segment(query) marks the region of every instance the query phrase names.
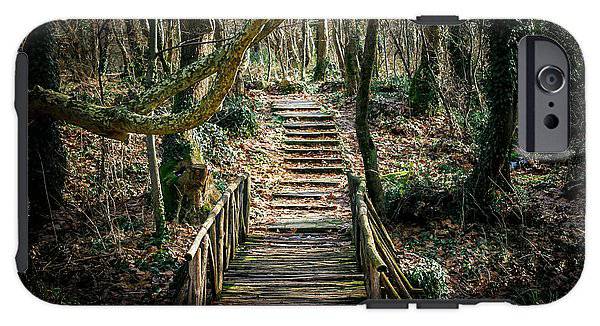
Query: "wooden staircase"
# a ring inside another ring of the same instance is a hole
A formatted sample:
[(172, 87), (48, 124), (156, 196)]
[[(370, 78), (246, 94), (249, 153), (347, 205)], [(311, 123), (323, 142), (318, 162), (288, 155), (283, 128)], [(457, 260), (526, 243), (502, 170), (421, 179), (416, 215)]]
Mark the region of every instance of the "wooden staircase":
[(285, 138), (280, 146), (284, 156), (285, 170), (277, 189), (271, 195), (271, 211), (273, 220), (269, 223), (251, 225), (246, 241), (240, 245), (228, 268), (224, 273), (223, 288), (219, 304), (261, 305), (266, 304), (357, 304), (366, 298), (364, 277), (358, 266), (349, 226), (351, 221), (339, 213), (345, 210), (349, 211), (350, 207), (340, 207), (340, 198), (344, 197), (345, 177), (345, 167), (339, 146), (340, 141), (333, 115), (323, 111), (319, 103), (302, 100), (286, 100), (274, 103), (272, 110), (273, 114), (282, 118)]

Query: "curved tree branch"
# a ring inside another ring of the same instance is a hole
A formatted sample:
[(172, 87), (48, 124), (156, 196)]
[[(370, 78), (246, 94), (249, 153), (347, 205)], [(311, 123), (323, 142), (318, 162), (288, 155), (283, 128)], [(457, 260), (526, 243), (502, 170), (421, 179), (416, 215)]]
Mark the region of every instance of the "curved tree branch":
[[(113, 107), (106, 107), (83, 102), (61, 93), (37, 87), (30, 91), (29, 98), (30, 111), (47, 113), (55, 118), (77, 125), (94, 133), (118, 140), (125, 141), (129, 133), (152, 134), (168, 134), (184, 131), (195, 127), (207, 120), (220, 109), (220, 105), (234, 82), (237, 69), (241, 62), (245, 51), (257, 38), (266, 36), (267, 30), (273, 30), (282, 21), (254, 20), (248, 23), (241, 34), (221, 49), (206, 56), (162, 81), (142, 94), (138, 99), (127, 104)], [(207, 95), (202, 98), (198, 105), (175, 114), (146, 115), (165, 101), (179, 92), (192, 86), (217, 72), (217, 77)]]
[[(201, 58), (195, 62), (158, 83), (148, 90), (143, 93), (137, 101), (130, 104), (134, 111), (144, 114), (149, 113), (165, 101), (176, 94), (192, 86), (198, 82), (207, 78), (225, 66), (232, 66), (228, 63), (230, 48), (242, 40), (234, 40), (217, 50)], [(257, 43), (274, 30), (283, 20), (270, 20), (263, 22), (263, 26), (258, 34), (253, 34), (251, 42), (246, 48)], [(246, 29), (239, 37), (249, 36)], [(260, 22), (255, 19), (254, 23)]]

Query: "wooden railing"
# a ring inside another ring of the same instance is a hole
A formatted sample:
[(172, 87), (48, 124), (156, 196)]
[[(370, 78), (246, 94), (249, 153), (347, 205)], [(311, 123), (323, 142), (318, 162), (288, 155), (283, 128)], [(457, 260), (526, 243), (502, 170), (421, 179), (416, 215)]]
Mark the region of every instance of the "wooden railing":
[(394, 245), (380, 218), (366, 193), (366, 185), (363, 179), (348, 173), (348, 181), (352, 205), (352, 212), (353, 240), (355, 244), (357, 258), (359, 265), (365, 276), (365, 283), (368, 299), (412, 299), (415, 294), (423, 291), (413, 287), (401, 270), (397, 260), (398, 255)]
[(236, 251), (238, 244), (245, 241), (249, 228), (250, 192), (251, 187), (249, 174), (238, 177), (229, 187), (215, 205), (202, 225), (185, 257), (187, 262), (187, 271), (183, 286), (179, 293), (179, 300), (181, 304), (198, 305), (206, 305), (219, 298), (223, 287), (223, 275)]

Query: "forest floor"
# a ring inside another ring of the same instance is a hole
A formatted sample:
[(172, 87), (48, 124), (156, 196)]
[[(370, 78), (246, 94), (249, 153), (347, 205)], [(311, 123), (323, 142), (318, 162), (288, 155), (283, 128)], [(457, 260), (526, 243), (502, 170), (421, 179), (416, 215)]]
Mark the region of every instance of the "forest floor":
[[(169, 236), (161, 247), (157, 246), (153, 239), (154, 225), (149, 197), (149, 184), (145, 141), (143, 136), (134, 136), (128, 144), (107, 140), (78, 128), (63, 125), (61, 128), (67, 155), (67, 174), (63, 205), (53, 208), (52, 213), (41, 223), (32, 223), (30, 229), (30, 263), (28, 272), (24, 275), (24, 283), (31, 292), (46, 301), (64, 304), (173, 304), (177, 288), (172, 286), (177, 276), (177, 270), (184, 264), (184, 257), (198, 230), (198, 223), (168, 221)], [(232, 181), (248, 167), (251, 171), (254, 165), (264, 166), (262, 172), (268, 175), (270, 169), (276, 169), (276, 165), (266, 164), (277, 157), (272, 144), (273, 129), (268, 127), (271, 122), (270, 113), (262, 105), (265, 94), (254, 94), (253, 98), (258, 105), (259, 131), (251, 138), (241, 138), (215, 139), (226, 143), (214, 148), (214, 156), (227, 159), (208, 161), (211, 172), (219, 177), (220, 182)], [(256, 214), (264, 203), (257, 199), (253, 204), (252, 213)], [(260, 175), (256, 174), (253, 181), (262, 183)]]
[[(398, 248), (403, 252), (402, 265), (409, 269), (424, 259), (436, 262), (445, 270), (441, 277), (448, 287), (440, 295), (455, 298), (508, 298), (520, 303), (549, 302), (565, 294), (576, 282), (583, 266), (584, 198), (568, 199), (561, 193), (566, 167), (535, 163), (519, 166), (510, 173), (517, 190), (498, 201), (493, 223), (483, 224), (463, 218), (458, 207), (451, 206), (457, 200), (439, 195), (450, 191), (474, 164), (474, 154), (462, 136), (455, 133), (443, 116), (410, 117), (402, 100), (383, 94), (376, 94), (373, 99), (374, 111), (371, 124), (380, 159), (380, 173), (397, 189), (393, 209), (399, 213), (387, 221)], [(31, 227), (31, 269), (26, 284), (33, 292), (51, 302), (74, 304), (151, 304), (172, 303), (173, 289), (169, 287), (198, 228), (194, 223), (169, 223), (170, 238), (160, 250), (152, 241), (153, 222), (147, 194), (148, 181), (143, 137), (135, 137), (130, 145), (104, 140), (81, 130), (64, 126), (64, 132), (69, 161), (65, 205), (52, 212), (50, 223)], [(224, 182), (245, 171), (251, 173), (254, 193), (250, 219), (268, 223), (271, 200), (278, 181), (272, 177), (283, 172), (282, 158), (278, 147), (282, 139), (281, 122), (273, 118), (266, 103), (282, 97), (252, 90), (249, 95), (257, 104), (258, 129), (253, 137), (227, 139), (233, 159), (212, 165), (212, 169)], [(362, 165), (354, 130), (355, 103), (334, 92), (310, 95), (335, 116), (342, 143), (342, 154), (351, 170), (362, 174)], [(111, 186), (110, 192), (97, 187), (98, 163), (103, 151), (108, 153), (105, 176)], [(294, 99), (305, 99), (309, 96), (299, 94)], [(348, 199), (339, 198), (341, 206)]]
[[(434, 295), (452, 298), (491, 298), (508, 299), (521, 304), (535, 304), (553, 301), (565, 295), (576, 283), (583, 267), (584, 255), (584, 220), (585, 200), (583, 195), (570, 200), (563, 193), (567, 170), (565, 166), (528, 162), (513, 169), (511, 175), (515, 190), (513, 194), (500, 194), (487, 223), (465, 219), (462, 215), (458, 197), (454, 199), (457, 187), (474, 164), (475, 156), (464, 136), (456, 133), (443, 115), (410, 117), (410, 109), (393, 94), (375, 93), (371, 102), (373, 112), (370, 118), (371, 129), (378, 152), (380, 172), (389, 195), (386, 200), (397, 199), (391, 208), (396, 214), (388, 218), (388, 226), (399, 249), (403, 252), (402, 265), (409, 270), (417, 264), (423, 264), (421, 257), (434, 261), (443, 268), (448, 289), (443, 289)], [(356, 143), (352, 129), (356, 102), (325, 94), (321, 99), (329, 103), (334, 111), (346, 118), (347, 135), (348, 143)], [(361, 160), (355, 149), (353, 166), (360, 171)]]

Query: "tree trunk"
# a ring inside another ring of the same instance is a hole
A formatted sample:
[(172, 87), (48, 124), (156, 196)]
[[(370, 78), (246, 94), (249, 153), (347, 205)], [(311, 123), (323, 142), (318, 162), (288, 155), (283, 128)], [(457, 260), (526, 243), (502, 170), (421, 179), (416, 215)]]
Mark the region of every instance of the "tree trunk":
[(272, 59), (271, 46), (270, 37), (268, 37), (267, 40), (267, 65), (266, 80), (267, 84), (270, 82), (271, 78), (272, 63)]
[(358, 85), (359, 72), (358, 61), (358, 32), (355, 25), (354, 27), (355, 22), (348, 21), (344, 21), (345, 26), (345, 33), (347, 38), (347, 42), (345, 48), (345, 74), (346, 78), (345, 82), (346, 86), (346, 92), (347, 96), (354, 96), (356, 93)]
[[(163, 143), (163, 160), (160, 171), (166, 212), (168, 217), (175, 220), (187, 219), (193, 213), (197, 212), (203, 201), (200, 192), (205, 184), (193, 180), (197, 170), (202, 170), (202, 174), (207, 173), (205, 163), (199, 145), (195, 140), (193, 129), (179, 133), (165, 136)], [(181, 43), (201, 41), (201, 34), (206, 28), (208, 21), (192, 19), (194, 20), (181, 20)], [(173, 113), (181, 112), (194, 105), (196, 99), (194, 86), (178, 93), (174, 98)], [(180, 56), (179, 69), (183, 69), (199, 59), (199, 45), (191, 44), (182, 47)]]
[(313, 81), (322, 81), (325, 79), (325, 75), (327, 66), (327, 52), (328, 48), (327, 25), (327, 20), (318, 20), (316, 27), (316, 64), (314, 70)]
[(130, 67), (131, 69), (131, 60), (129, 56), (129, 54), (126, 48), (122, 37), (122, 33), (118, 33), (118, 28), (117, 30), (116, 25), (112, 32), (121, 54), (123, 67), (122, 65), (122, 72), (123, 76), (130, 76), (131, 74)]
[[(62, 203), (62, 191), (64, 187), (66, 162), (66, 155), (57, 122), (48, 115), (42, 114), (34, 116), (30, 114), (28, 125), (28, 185), (29, 215), (32, 222), (39, 221), (39, 217), (49, 217), (52, 213), (52, 206)], [(53, 23), (47, 23), (38, 27), (28, 35), (22, 47), (22, 51), (28, 55), (29, 69), (28, 88), (33, 89), (36, 85), (53, 90), (58, 90), (60, 86), (60, 80), (58, 63), (56, 59), (57, 53), (57, 44), (53, 29)]]
[(378, 20), (369, 20), (367, 24), (367, 30), (365, 39), (362, 64), (361, 65), (359, 90), (357, 96), (356, 129), (359, 146), (362, 155), (368, 193), (376, 209), (380, 216), (384, 216), (384, 193), (379, 173), (378, 165), (377, 150), (371, 136), (368, 124), (370, 86), (376, 52)]
[(345, 69), (344, 54), (341, 46), (340, 39), (340, 30), (339, 25), (340, 27), (342, 21), (338, 20), (333, 22), (332, 34), (332, 38), (338, 63), (338, 66), (342, 79), (346, 80), (345, 73), (346, 73)]
[(422, 29), (421, 37), (422, 41), (421, 46), (421, 57), (416, 71), (410, 83), (409, 92), (409, 106), (415, 110), (419, 114), (427, 114), (432, 113), (437, 108), (439, 100), (436, 88), (435, 74), (437, 70), (437, 54), (435, 48), (439, 34), (439, 27), (435, 26), (427, 26)]
[(485, 209), (490, 199), (492, 190), (498, 186), (506, 185), (509, 175), (502, 175), (503, 167), (507, 164), (510, 151), (513, 146), (513, 136), (516, 126), (517, 95), (516, 74), (517, 50), (518, 37), (515, 32), (516, 22), (498, 21), (493, 21), (485, 28), (489, 44), (489, 75), (485, 82), (486, 95), (489, 109), (489, 116), (485, 132), (480, 143), (478, 160), (467, 182), (468, 195), (466, 199), (473, 202), (480, 209)]
[(140, 77), (144, 74), (143, 67), (143, 60), (141, 60), (143, 56), (143, 51), (138, 38), (138, 31), (136, 25), (136, 21), (132, 19), (126, 19), (125, 23), (127, 38), (132, 59), (134, 77)]
[[(154, 135), (148, 135), (146, 138), (148, 163), (151, 185), (150, 184), (153, 212), (155, 223), (155, 237), (160, 244), (164, 240), (166, 233), (166, 227), (165, 214), (162, 193), (161, 185), (159, 177), (159, 166), (157, 160), (156, 148)], [(148, 64), (146, 78), (146, 86), (148, 87), (153, 84), (156, 62), (156, 55), (158, 47), (158, 39), (157, 20), (149, 20), (149, 32), (147, 56), (147, 60)]]
[(381, 53), (383, 54), (383, 58), (385, 70), (385, 79), (388, 80), (389, 78), (389, 66), (388, 55), (387, 50), (388, 52), (387, 45), (385, 33), (381, 43), (382, 49)]
[(307, 20), (302, 20), (302, 29), (301, 27), (302, 35), (302, 40), (301, 61), (301, 71), (300, 75), (302, 80), (305, 80), (306, 74), (307, 59), (308, 45), (308, 25)]

